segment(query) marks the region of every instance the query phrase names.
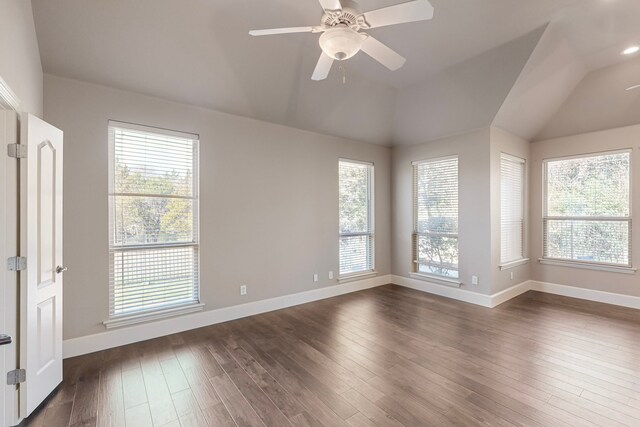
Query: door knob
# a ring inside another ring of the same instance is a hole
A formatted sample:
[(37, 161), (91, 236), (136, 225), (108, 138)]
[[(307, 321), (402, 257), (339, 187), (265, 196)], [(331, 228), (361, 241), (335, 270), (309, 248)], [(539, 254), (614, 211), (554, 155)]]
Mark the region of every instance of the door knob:
[(56, 273), (59, 274), (68, 270), (68, 268), (66, 267), (61, 266), (57, 266), (56, 269)]
[(0, 346), (11, 344), (12, 340), (12, 337), (8, 335), (4, 334), (0, 334)]

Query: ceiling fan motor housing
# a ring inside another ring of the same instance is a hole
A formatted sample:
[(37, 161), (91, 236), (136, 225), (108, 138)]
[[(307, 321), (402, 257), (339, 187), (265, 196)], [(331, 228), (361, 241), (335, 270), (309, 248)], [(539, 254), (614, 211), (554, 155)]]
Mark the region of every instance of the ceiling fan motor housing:
[(369, 27), (359, 9), (357, 3), (350, 1), (342, 0), (342, 9), (333, 11), (326, 10), (321, 19), (321, 25), (326, 28), (335, 27), (341, 25), (345, 25), (356, 31), (362, 29), (366, 29)]

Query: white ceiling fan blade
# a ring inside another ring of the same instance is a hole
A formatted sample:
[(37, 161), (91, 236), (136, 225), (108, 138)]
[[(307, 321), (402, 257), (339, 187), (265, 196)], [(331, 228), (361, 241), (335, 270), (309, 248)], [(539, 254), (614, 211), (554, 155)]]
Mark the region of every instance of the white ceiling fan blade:
[(309, 32), (313, 32), (316, 27), (308, 26), (306, 27), (297, 27), (281, 28), (273, 29), (253, 30), (249, 32), (250, 35), (255, 36), (273, 35), (278, 34), (298, 33)]
[(335, 11), (342, 10), (342, 8), (341, 4), (339, 0), (319, 0), (320, 3), (323, 9), (327, 11)]
[(333, 63), (334, 59), (327, 55), (323, 52), (320, 57), (314, 71), (312, 76), (312, 80), (318, 81), (326, 79), (329, 73)]
[(368, 35), (367, 36), (362, 45), (361, 50), (391, 70), (394, 71), (402, 67), (406, 61), (406, 59), (388, 47), (372, 37)]
[(363, 15), (370, 28), (373, 28), (385, 26), (405, 23), (432, 19), (434, 14), (434, 9), (428, 0), (416, 0), (409, 2), (387, 7), (364, 13)]

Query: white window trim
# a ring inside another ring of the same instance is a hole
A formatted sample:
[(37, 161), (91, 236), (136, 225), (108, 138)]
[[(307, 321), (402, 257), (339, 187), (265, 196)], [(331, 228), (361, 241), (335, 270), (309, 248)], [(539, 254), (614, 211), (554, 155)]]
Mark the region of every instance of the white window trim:
[[(416, 203), (415, 199), (416, 195), (416, 191), (415, 186), (416, 182), (415, 171), (415, 166), (435, 162), (450, 160), (454, 159), (458, 161), (458, 173), (457, 178), (459, 187), (459, 157), (458, 154), (434, 158), (419, 160), (411, 162), (412, 170), (413, 200), (412, 199), (413, 219), (412, 246), (412, 254), (414, 271), (410, 272), (410, 276), (418, 279), (443, 282), (443, 284), (459, 287), (462, 283), (459, 278), (454, 278), (433, 274), (419, 272), (419, 263), (417, 259), (417, 238), (421, 235), (427, 235), (430, 233), (418, 233), (416, 229), (417, 218)], [(459, 230), (455, 235), (458, 243), (458, 257), (460, 256), (459, 249)], [(459, 262), (456, 270), (460, 277), (460, 264)], [(458, 189), (458, 204), (459, 202), (459, 188)], [(458, 222), (459, 220), (459, 210), (458, 212)]]
[(198, 140), (198, 142), (200, 138), (199, 134), (190, 133), (179, 131), (153, 126), (142, 125), (129, 122), (120, 121), (114, 120), (108, 120), (108, 127), (114, 127), (137, 131), (157, 133), (165, 135), (170, 136), (187, 139)]
[(525, 264), (529, 263), (530, 259), (528, 258), (524, 258), (516, 260), (505, 263), (500, 264), (499, 267), (501, 271), (512, 269)]
[(378, 276), (378, 272), (374, 270), (368, 270), (362, 272), (347, 274), (339, 276), (338, 281), (339, 284), (347, 283), (361, 280)]
[[(632, 230), (633, 219), (632, 208), (633, 204), (632, 200), (633, 194), (633, 149), (627, 148), (615, 150), (592, 152), (573, 155), (549, 158), (543, 159), (542, 165), (543, 169), (542, 202), (543, 209), (542, 216), (542, 235), (543, 246), (542, 250), (543, 256), (537, 260), (541, 264), (560, 266), (628, 274), (635, 274), (637, 269), (632, 266), (632, 241), (633, 237)], [(566, 216), (560, 217), (547, 215), (548, 209), (547, 203), (548, 183), (548, 163), (556, 161), (593, 157), (605, 155), (621, 154), (622, 153), (628, 153), (630, 157), (629, 174), (629, 213), (628, 217), (597, 217), (593, 216), (585, 217)], [(549, 220), (567, 220), (620, 221), (629, 223), (628, 233), (629, 255), (629, 265), (623, 265), (565, 259), (552, 258), (544, 256), (546, 249), (544, 242), (545, 240), (545, 223)]]
[(454, 287), (459, 287), (463, 284), (459, 279), (447, 278), (444, 276), (434, 275), (426, 273), (409, 272), (409, 277), (416, 279), (434, 283)]
[(459, 156), (457, 155), (450, 155), (448, 156), (444, 156), (435, 158), (431, 158), (413, 161), (411, 163), (412, 166), (420, 165), (422, 164), (436, 162), (448, 160), (458, 159), (459, 161)]
[[(194, 159), (193, 172), (194, 179), (193, 186), (193, 197), (173, 196), (177, 198), (182, 198), (194, 200), (194, 216), (198, 222), (195, 232), (194, 242), (190, 243), (163, 244), (157, 245), (145, 245), (145, 247), (154, 248), (165, 247), (169, 248), (176, 247), (193, 246), (200, 250), (199, 203), (200, 199), (199, 182), (199, 159), (200, 151), (199, 144), (200, 138), (199, 134), (189, 133), (162, 128), (114, 120), (108, 120), (108, 129), (112, 127), (148, 132), (160, 133), (165, 135), (194, 140), (198, 142), (196, 146), (196, 155)], [(167, 318), (202, 311), (206, 305), (201, 302), (200, 269), (200, 261), (197, 266), (197, 301), (153, 309), (119, 315), (110, 315), (108, 320), (103, 321), (103, 325), (108, 329), (115, 328)], [(108, 193), (109, 197), (120, 194), (112, 191), (114, 158), (110, 145), (108, 157), (109, 189)], [(136, 246), (132, 245), (128, 247), (123, 245), (122, 249), (131, 249)], [(109, 283), (109, 299), (111, 299), (111, 283)], [(108, 206), (111, 210), (111, 200)], [(146, 193), (139, 196), (148, 196)], [(112, 250), (109, 246), (110, 255)]]
[(362, 161), (345, 158), (338, 158), (338, 166), (343, 162), (363, 165), (368, 166), (369, 180), (368, 196), (369, 202), (368, 210), (369, 232), (343, 233), (339, 233), (338, 241), (344, 236), (369, 236), (372, 245), (371, 252), (371, 268), (366, 270), (344, 274), (340, 274), (340, 269), (338, 265), (338, 283), (346, 283), (377, 275), (375, 268), (375, 259), (376, 261), (375, 249), (375, 166), (373, 162)]
[(196, 312), (203, 311), (205, 305), (201, 303), (191, 303), (185, 305), (168, 307), (168, 308), (157, 310), (152, 310), (148, 312), (142, 312), (131, 315), (115, 316), (103, 322), (103, 325), (108, 329), (118, 328), (135, 324), (147, 322)]
[(574, 261), (562, 259), (548, 258), (539, 258), (538, 261), (541, 264), (573, 268), (594, 270), (625, 274), (635, 274), (638, 269), (631, 267), (614, 265), (602, 263), (588, 262)]

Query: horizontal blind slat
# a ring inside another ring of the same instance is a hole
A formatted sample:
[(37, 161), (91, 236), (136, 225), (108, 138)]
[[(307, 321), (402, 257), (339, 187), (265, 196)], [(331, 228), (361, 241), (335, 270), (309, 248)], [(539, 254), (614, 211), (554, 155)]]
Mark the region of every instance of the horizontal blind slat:
[(501, 235), (500, 239), (501, 249), (501, 263), (506, 263), (518, 260), (524, 258), (524, 196), (525, 174), (525, 160), (513, 156), (501, 155), (501, 173), (500, 186), (501, 196), (500, 200), (501, 204)]
[(340, 228), (339, 251), (339, 263), (340, 275), (369, 271), (374, 270), (374, 246), (372, 201), (373, 165), (364, 163), (344, 161), (342, 159), (339, 163), (339, 224)]
[(109, 273), (110, 281), (110, 316), (117, 316), (155, 310), (199, 300), (199, 275), (197, 169), (197, 140), (185, 137), (163, 134), (161, 130), (151, 128), (147, 131), (109, 126), (110, 154), (110, 193), (109, 197), (110, 249)]
[(543, 220), (543, 256), (549, 258), (627, 266), (631, 266), (630, 175), (631, 152), (625, 151), (583, 156), (574, 158), (554, 159), (545, 161), (545, 212)]
[(416, 263), (416, 271), (431, 274), (454, 278), (458, 277), (458, 172), (458, 158), (439, 159), (413, 163), (414, 193), (413, 197), (414, 209), (414, 233), (412, 241), (413, 251), (413, 258)]

